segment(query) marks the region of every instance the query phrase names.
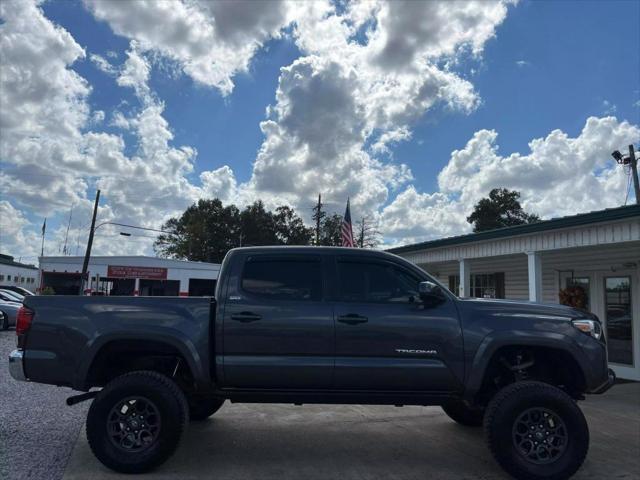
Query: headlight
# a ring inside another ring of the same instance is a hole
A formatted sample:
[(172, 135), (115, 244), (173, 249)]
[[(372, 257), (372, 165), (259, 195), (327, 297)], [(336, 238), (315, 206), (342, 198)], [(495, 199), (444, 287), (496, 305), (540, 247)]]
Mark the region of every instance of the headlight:
[(577, 320), (573, 320), (572, 323), (574, 326), (583, 332), (590, 335), (599, 341), (602, 336), (602, 328), (599, 322), (593, 320), (585, 319), (581, 319)]

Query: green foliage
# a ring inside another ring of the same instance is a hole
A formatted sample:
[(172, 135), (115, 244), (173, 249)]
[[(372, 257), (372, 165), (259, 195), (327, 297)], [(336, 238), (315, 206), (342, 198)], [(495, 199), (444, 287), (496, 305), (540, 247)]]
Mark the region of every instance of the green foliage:
[(472, 214), (467, 217), (467, 221), (475, 226), (473, 232), (479, 232), (523, 224), (539, 222), (540, 218), (536, 215), (526, 213), (522, 208), (519, 201), (520, 193), (503, 188), (501, 189), (496, 188), (491, 190), (488, 198), (481, 199), (474, 207)]
[(55, 290), (50, 286), (46, 286), (41, 290), (40, 295), (55, 295)]
[(200, 200), (191, 206), (179, 217), (170, 218), (161, 229), (172, 233), (160, 235), (154, 245), (155, 252), (164, 257), (220, 263), (229, 249), (241, 246), (264, 245), (307, 245), (311, 242), (312, 230), (306, 227), (303, 222), (290, 207), (284, 206), (278, 207), (275, 212), (267, 211), (260, 200), (240, 211), (235, 205), (224, 206), (218, 198), (209, 200)]
[(325, 216), (322, 220), (320, 243), (320, 245), (327, 246), (342, 246), (342, 239), (341, 230), (343, 217), (335, 213), (334, 214)]

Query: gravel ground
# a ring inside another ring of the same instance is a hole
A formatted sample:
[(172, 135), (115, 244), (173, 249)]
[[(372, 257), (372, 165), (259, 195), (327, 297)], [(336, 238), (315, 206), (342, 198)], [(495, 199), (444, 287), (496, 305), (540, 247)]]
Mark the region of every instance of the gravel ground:
[(15, 381), (8, 373), (8, 355), (16, 346), (15, 330), (0, 331), (0, 478), (8, 480), (28, 479), (55, 480), (62, 478), (64, 470), (81, 426), (84, 421), (89, 402), (82, 403), (72, 407), (67, 407), (64, 400), (73, 393), (70, 389)]

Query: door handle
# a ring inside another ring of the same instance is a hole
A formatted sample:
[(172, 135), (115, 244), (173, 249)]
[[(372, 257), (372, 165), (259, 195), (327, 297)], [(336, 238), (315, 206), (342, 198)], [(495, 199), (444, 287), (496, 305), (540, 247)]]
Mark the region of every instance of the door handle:
[(255, 314), (251, 312), (241, 312), (241, 313), (233, 315), (231, 315), (231, 319), (235, 321), (238, 321), (243, 323), (247, 323), (257, 321), (263, 318), (259, 315)]
[(346, 314), (348, 315), (340, 316), (338, 318), (338, 322), (343, 323), (350, 325), (354, 325), (368, 322), (368, 318), (367, 317), (356, 314)]

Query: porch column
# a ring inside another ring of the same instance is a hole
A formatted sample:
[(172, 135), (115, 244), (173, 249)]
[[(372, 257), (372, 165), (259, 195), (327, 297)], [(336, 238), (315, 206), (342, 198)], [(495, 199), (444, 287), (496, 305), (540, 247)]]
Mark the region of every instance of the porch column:
[(135, 278), (134, 286), (134, 290), (133, 295), (135, 296), (139, 296), (140, 288), (140, 280), (139, 278)]
[(529, 301), (538, 302), (542, 301), (542, 282), (541, 259), (540, 252), (527, 252), (528, 264), (528, 275)]
[(469, 260), (465, 259), (459, 259), (459, 277), (460, 279), (458, 296), (462, 297), (469, 297), (471, 292), (470, 291), (470, 267)]

